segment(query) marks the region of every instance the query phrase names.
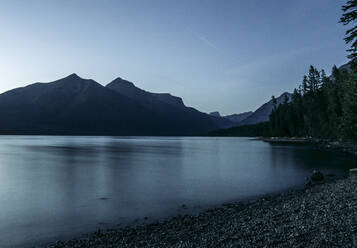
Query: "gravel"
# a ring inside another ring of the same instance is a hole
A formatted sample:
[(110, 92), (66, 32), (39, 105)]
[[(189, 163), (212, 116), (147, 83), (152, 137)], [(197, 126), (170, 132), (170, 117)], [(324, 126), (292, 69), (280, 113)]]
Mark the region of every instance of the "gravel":
[(52, 248), (57, 247), (165, 247), (357, 247), (357, 182), (350, 179), (343, 179), (277, 195), (265, 197), (255, 201), (246, 203), (226, 204), (221, 207), (204, 212), (196, 216), (187, 215), (175, 217), (161, 222), (123, 229), (99, 231), (84, 238), (56, 242), (47, 246)]

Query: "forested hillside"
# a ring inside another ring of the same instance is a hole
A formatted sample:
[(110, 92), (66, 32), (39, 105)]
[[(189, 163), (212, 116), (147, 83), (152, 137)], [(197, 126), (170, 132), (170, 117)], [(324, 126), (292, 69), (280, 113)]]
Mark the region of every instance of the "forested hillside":
[(311, 65), (308, 75), (305, 76), (299, 88), (294, 90), (293, 101), (285, 103), (275, 107), (270, 117), (269, 128), (268, 133), (272, 136), (289, 136), (331, 138), (346, 138), (357, 139), (357, 75), (353, 65), (350, 72), (343, 68), (339, 69), (335, 66), (330, 77), (326, 76), (323, 70), (319, 71)]
[(357, 27), (355, 23), (357, 19), (357, 0), (350, 0), (342, 8), (344, 13), (339, 21), (344, 25), (353, 25), (347, 29), (345, 39), (346, 43), (351, 44), (348, 57), (351, 61), (348, 66), (345, 66), (338, 69), (335, 66), (332, 70), (332, 75), (328, 78), (323, 70), (319, 71), (311, 65), (308, 75), (304, 76), (303, 80), (298, 89), (295, 89), (293, 96), (293, 101), (279, 106), (274, 109), (270, 117), (269, 130), (270, 135), (275, 136), (307, 136), (329, 138), (334, 138), (357, 139)]
[(307, 137), (357, 140), (357, 27), (355, 23), (357, 19), (357, 0), (350, 0), (342, 8), (344, 13), (339, 21), (344, 25), (348, 25), (345, 40), (347, 44), (351, 44), (351, 48), (348, 50), (350, 62), (339, 68), (333, 66), (331, 76), (326, 76), (325, 70), (319, 70), (311, 65), (308, 74), (304, 76), (302, 81), (298, 88), (295, 89), (291, 101), (287, 99), (280, 105), (273, 95), (272, 99), (274, 106), (268, 122), (263, 124), (232, 128), (213, 132), (211, 135), (236, 136), (262, 136)]

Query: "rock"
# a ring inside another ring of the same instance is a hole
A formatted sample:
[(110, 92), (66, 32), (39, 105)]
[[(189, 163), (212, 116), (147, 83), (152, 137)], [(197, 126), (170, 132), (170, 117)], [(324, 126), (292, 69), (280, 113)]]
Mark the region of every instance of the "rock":
[(357, 180), (357, 168), (353, 168), (355, 169), (351, 169), (349, 170), (350, 178), (355, 181)]
[(306, 186), (311, 186), (312, 184), (312, 182), (310, 178), (306, 178), (305, 185)]
[(322, 172), (314, 170), (312, 173), (311, 178), (311, 180), (316, 181), (320, 181), (324, 180), (324, 176)]

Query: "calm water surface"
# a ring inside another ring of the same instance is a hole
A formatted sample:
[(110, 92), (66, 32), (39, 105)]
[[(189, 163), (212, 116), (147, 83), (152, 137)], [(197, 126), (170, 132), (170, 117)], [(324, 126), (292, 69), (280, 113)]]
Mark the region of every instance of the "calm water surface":
[[(281, 145), (274, 145), (246, 138), (203, 138), (181, 137), (83, 137), (51, 136), (0, 136), (0, 247), (26, 246), (72, 236), (102, 228), (131, 224), (146, 217), (150, 220), (188, 211), (198, 211), (210, 206), (234, 200), (239, 200), (296, 187), (302, 187), (306, 178), (314, 168), (327, 173), (346, 174), (348, 169), (356, 166), (356, 161), (345, 155), (318, 151), (307, 146)], [(181, 208), (184, 203), (188, 209)]]

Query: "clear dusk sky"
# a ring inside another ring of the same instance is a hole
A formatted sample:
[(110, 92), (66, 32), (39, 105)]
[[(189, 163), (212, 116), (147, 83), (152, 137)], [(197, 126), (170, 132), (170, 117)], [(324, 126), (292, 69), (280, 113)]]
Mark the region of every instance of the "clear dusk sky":
[(346, 63), (346, 46), (343, 40), (345, 28), (338, 22), (342, 12), (340, 7), (346, 1), (326, 0), (142, 0), (88, 0), (84, 1), (54, 0), (32, 1), (0, 0), (0, 92), (36, 82), (47, 82), (56, 80), (74, 72), (84, 78), (90, 78), (104, 85), (119, 76), (135, 83), (138, 87), (155, 92), (168, 92), (183, 98), (186, 105), (194, 107), (204, 112), (219, 111), (223, 114), (237, 113), (256, 109), (273, 95), (277, 96), (286, 91), (292, 91), (299, 83), (311, 64), (330, 72), (332, 66)]

